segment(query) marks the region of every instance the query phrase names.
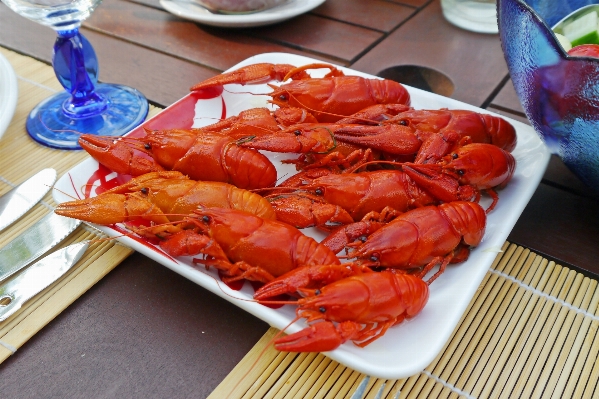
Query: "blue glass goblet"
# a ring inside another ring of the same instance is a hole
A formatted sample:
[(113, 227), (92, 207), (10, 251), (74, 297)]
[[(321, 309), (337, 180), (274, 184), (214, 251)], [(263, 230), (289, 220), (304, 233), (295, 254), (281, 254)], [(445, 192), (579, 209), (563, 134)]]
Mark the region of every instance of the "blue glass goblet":
[(559, 155), (565, 164), (591, 189), (599, 192), (599, 58), (569, 56), (561, 46), (551, 28), (568, 15), (585, 6), (598, 3), (598, 1), (578, 0), (498, 0), (498, 17), (499, 31), (503, 50), (513, 84), (527, 117), (552, 153)]
[(44, 100), (31, 111), (26, 123), (27, 132), (37, 142), (50, 147), (62, 149), (81, 149), (77, 142), (82, 133), (115, 136), (123, 135), (141, 123), (146, 117), (148, 110), (147, 100), (139, 91), (122, 85), (98, 83), (98, 61), (94, 50), (89, 42), (79, 31), (80, 25), (99, 4), (102, 0), (2, 0), (6, 5), (19, 14), (31, 20), (54, 29), (58, 36), (54, 45), (52, 63), (56, 76), (65, 90)]

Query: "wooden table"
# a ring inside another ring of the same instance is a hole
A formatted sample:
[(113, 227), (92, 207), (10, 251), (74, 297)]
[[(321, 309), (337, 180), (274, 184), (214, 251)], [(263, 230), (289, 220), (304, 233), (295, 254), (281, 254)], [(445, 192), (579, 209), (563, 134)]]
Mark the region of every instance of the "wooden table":
[[(443, 20), (438, 0), (328, 0), (313, 11), (277, 25), (243, 29), (227, 29), (204, 26), (179, 18), (164, 11), (156, 0), (104, 0), (81, 30), (95, 47), (100, 61), (100, 80), (133, 86), (143, 92), (154, 105), (165, 107), (185, 95), (193, 84), (212, 76), (253, 55), (268, 52), (285, 52), (303, 55), (339, 64), (376, 75), (402, 76), (402, 83), (423, 87), (429, 86), (433, 91), (522, 121), (526, 120), (509, 78), (498, 36), (472, 33), (457, 28)], [(136, 252), (84, 295), (0, 366), (0, 392), (6, 397), (207, 397), (267, 330), (267, 324)], [(599, 275), (599, 207), (598, 196), (590, 191), (554, 156), (541, 183), (507, 240), (594, 278)], [(23, 19), (0, 3), (0, 45), (49, 63), (55, 35), (51, 30)]]

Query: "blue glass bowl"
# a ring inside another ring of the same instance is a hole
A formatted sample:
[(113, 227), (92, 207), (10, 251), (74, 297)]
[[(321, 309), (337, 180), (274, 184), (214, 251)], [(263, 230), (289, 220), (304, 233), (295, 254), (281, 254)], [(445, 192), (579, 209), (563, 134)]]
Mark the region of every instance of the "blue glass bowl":
[(503, 50), (513, 84), (527, 117), (552, 153), (558, 154), (568, 168), (574, 172), (583, 182), (595, 191), (599, 191), (599, 59), (583, 57), (570, 57), (564, 52), (550, 28), (572, 12), (584, 6), (599, 3), (598, 1), (569, 0), (498, 0), (498, 21), (500, 37)]

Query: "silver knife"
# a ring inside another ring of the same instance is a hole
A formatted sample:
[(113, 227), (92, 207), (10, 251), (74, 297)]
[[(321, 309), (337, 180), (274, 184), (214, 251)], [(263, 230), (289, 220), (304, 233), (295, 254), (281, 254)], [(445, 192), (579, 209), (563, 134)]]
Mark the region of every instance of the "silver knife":
[(90, 241), (85, 241), (70, 245), (51, 254), (43, 258), (31, 266), (17, 277), (0, 287), (0, 322), (4, 320), (14, 313), (27, 301), (54, 282), (68, 271), (81, 257), (85, 252), (89, 246)]
[(78, 227), (81, 222), (80, 220), (60, 216), (54, 213), (50, 213), (10, 242), (0, 250), (0, 282), (4, 280), (20, 270), (52, 248), (59, 243)]
[(41, 171), (0, 197), (0, 231), (10, 225), (33, 207), (36, 203), (40, 201), (53, 185), (57, 177), (57, 173), (52, 167)]

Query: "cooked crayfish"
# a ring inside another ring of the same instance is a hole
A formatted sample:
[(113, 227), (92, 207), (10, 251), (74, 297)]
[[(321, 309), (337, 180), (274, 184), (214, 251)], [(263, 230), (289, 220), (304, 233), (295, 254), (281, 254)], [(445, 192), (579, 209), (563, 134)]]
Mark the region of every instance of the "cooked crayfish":
[(298, 300), (297, 316), (306, 318), (310, 325), (299, 332), (277, 339), (274, 344), (275, 349), (282, 351), (299, 352), (321, 352), (333, 350), (350, 339), (359, 347), (363, 347), (382, 336), (389, 328), (417, 315), (425, 306), (429, 297), (429, 286), (419, 278), (409, 274), (397, 274), (384, 271), (364, 273), (342, 279), (325, 286), (320, 290), (311, 292), (307, 297)]
[[(517, 138), (514, 127), (502, 118), (464, 110), (412, 110), (398, 113), (395, 117), (390, 115), (375, 123), (370, 123), (362, 117), (372, 117), (375, 121), (381, 119), (376, 112), (384, 112), (389, 108), (378, 106), (367, 109), (353, 117), (346, 118), (334, 124), (312, 123), (304, 123), (290, 126), (280, 131), (247, 139), (241, 146), (277, 152), (300, 152), (304, 154), (294, 162), (302, 169), (324, 166), (351, 165), (357, 164), (356, 160), (366, 162), (375, 158), (369, 154), (365, 155), (365, 151), (375, 151), (382, 154), (382, 158), (422, 164), (438, 162), (442, 157), (469, 142), (493, 144), (509, 152), (515, 148)], [(301, 137), (304, 143), (301, 148), (293, 145)], [(351, 148), (342, 152), (339, 142)], [(331, 146), (331, 135), (336, 142), (336, 146)]]
[[(457, 201), (436, 206), (421, 207), (399, 215), (390, 222), (382, 225), (376, 221), (374, 228), (369, 221), (359, 222), (354, 225), (339, 227), (321, 242), (331, 248), (333, 252), (338, 252), (345, 247), (349, 249), (347, 258), (354, 259), (354, 264), (360, 266), (351, 270), (360, 270), (364, 267), (381, 267), (409, 272), (422, 279), (436, 266), (440, 266), (437, 272), (427, 280), (427, 284), (431, 283), (442, 273), (450, 262), (456, 263), (464, 261), (469, 257), (470, 247), (476, 246), (481, 242), (486, 226), (486, 214), (483, 208), (475, 202)], [(256, 291), (255, 298), (261, 300), (282, 294), (291, 294), (301, 290), (305, 285), (312, 286), (312, 282), (321, 280), (321, 274), (327, 275), (333, 270), (346, 273), (350, 265), (342, 264), (333, 269), (330, 265), (321, 269), (317, 266), (293, 270), (265, 285)]]
[(340, 264), (339, 259), (330, 249), (307, 236), (297, 229), (283, 222), (265, 219), (243, 211), (220, 208), (204, 208), (194, 211), (194, 215), (183, 219), (188, 223), (186, 229), (175, 234), (160, 242), (160, 246), (171, 256), (188, 256), (203, 255), (203, 259), (194, 259), (194, 262), (204, 264), (207, 268), (212, 266), (223, 273), (223, 281), (228, 282), (243, 279), (264, 282), (272, 281), (274, 278), (298, 267), (319, 264)]
[(266, 196), (274, 207), (278, 219), (300, 228), (315, 226), (325, 227), (332, 224), (347, 224), (349, 220), (357, 222), (370, 213), (380, 213), (387, 208), (396, 212), (403, 212), (417, 207), (461, 200), (479, 202), (481, 192), (487, 192), (493, 201), (487, 209), (487, 213), (494, 209), (499, 199), (495, 189), (505, 187), (512, 177), (515, 169), (516, 161), (512, 154), (490, 144), (473, 143), (459, 148), (454, 152), (446, 156), (437, 164), (400, 163), (397, 170), (380, 170), (356, 173), (334, 173), (328, 169), (313, 169), (298, 173), (274, 188), (275, 192)]
[(420, 132), (420, 136), (423, 141), (427, 141), (430, 134), (443, 133), (452, 131), (458, 133), (460, 138), (469, 137), (472, 142), (493, 144), (509, 152), (513, 151), (517, 143), (517, 137), (514, 126), (502, 118), (484, 113), (479, 113), (467, 110), (451, 110), (447, 109), (429, 110), (404, 109), (385, 106), (371, 106), (356, 114), (345, 118), (336, 123), (343, 124), (366, 124), (370, 125), (389, 124), (399, 124), (411, 127)]
[(303, 109), (294, 107), (289, 107), (285, 108), (278, 108), (272, 111), (266, 108), (253, 108), (242, 111), (238, 114), (200, 128), (199, 131), (210, 131), (225, 134), (234, 138), (242, 138), (250, 136), (257, 136), (266, 135), (280, 130), (284, 127), (305, 123), (316, 123), (317, 121), (310, 113)]
[(254, 189), (274, 186), (277, 179), (277, 172), (271, 161), (258, 151), (237, 145), (237, 140), (226, 135), (214, 132), (204, 131), (200, 134), (188, 129), (148, 130), (144, 138), (119, 138), (82, 134), (79, 140), (79, 145), (101, 164), (118, 173), (136, 176), (153, 171), (168, 170), (180, 171), (195, 180), (213, 181), (229, 183), (243, 189)]
[(57, 214), (103, 225), (140, 220), (146, 220), (160, 225), (143, 230), (145, 235), (154, 235), (161, 234), (163, 230), (178, 230), (169, 223), (182, 221), (184, 216), (191, 213), (200, 206), (226, 208), (246, 211), (266, 219), (275, 219), (275, 214), (269, 202), (257, 194), (221, 182), (204, 182), (191, 180), (179, 172), (170, 171), (151, 173), (137, 177), (124, 184), (111, 189), (95, 197), (61, 203), (54, 209)]
[(465, 187), (471, 187), (476, 194), (475, 201), (479, 201), (481, 191), (487, 193), (493, 201), (486, 211), (488, 213), (494, 209), (498, 201), (498, 196), (495, 189), (500, 189), (505, 187), (511, 179), (515, 171), (516, 161), (512, 154), (494, 145), (482, 143), (471, 143), (458, 148), (446, 156), (438, 164), (402, 164), (402, 170), (407, 173), (414, 182), (421, 186), (438, 199), (444, 201), (452, 201), (456, 198), (453, 193)]
[[(302, 107), (311, 113), (321, 122), (333, 122), (375, 104), (410, 104), (410, 95), (403, 85), (394, 81), (383, 79), (369, 79), (357, 76), (346, 76), (337, 68), (329, 64), (322, 64), (316, 63), (294, 68), (290, 65), (262, 63), (246, 66), (230, 72), (219, 75), (204, 81), (192, 87), (192, 91), (207, 89), (226, 84), (249, 84), (262, 83), (272, 80), (280, 81), (293, 80), (280, 86), (270, 85), (273, 90), (269, 95), (272, 103), (281, 107)], [(330, 69), (324, 78), (311, 78), (305, 70), (322, 68)]]
[[(276, 188), (274, 193), (266, 196), (273, 206), (277, 215), (277, 219), (284, 221), (300, 228), (336, 223), (345, 224), (360, 220), (370, 213), (374, 212), (381, 213), (387, 207), (400, 213), (416, 207), (434, 204), (439, 201), (413, 181), (406, 173), (400, 170), (381, 170), (356, 173), (337, 174), (325, 169), (313, 169), (296, 175)], [(469, 199), (475, 197), (470, 193), (455, 190), (456, 199)], [(300, 191), (286, 193), (288, 187)], [(309, 199), (310, 207), (305, 207)], [(461, 194), (466, 198), (458, 198)]]
[(437, 110), (411, 110), (400, 113), (385, 121), (381, 122), (383, 124), (393, 124), (397, 123), (409, 126), (421, 132), (434, 133), (443, 133), (452, 131), (458, 133), (461, 138), (468, 136), (472, 142), (479, 143), (487, 143), (492, 144), (510, 152), (516, 147), (517, 141), (517, 136), (514, 126), (502, 118), (484, 113), (479, 113), (467, 110), (458, 110), (441, 109)]

